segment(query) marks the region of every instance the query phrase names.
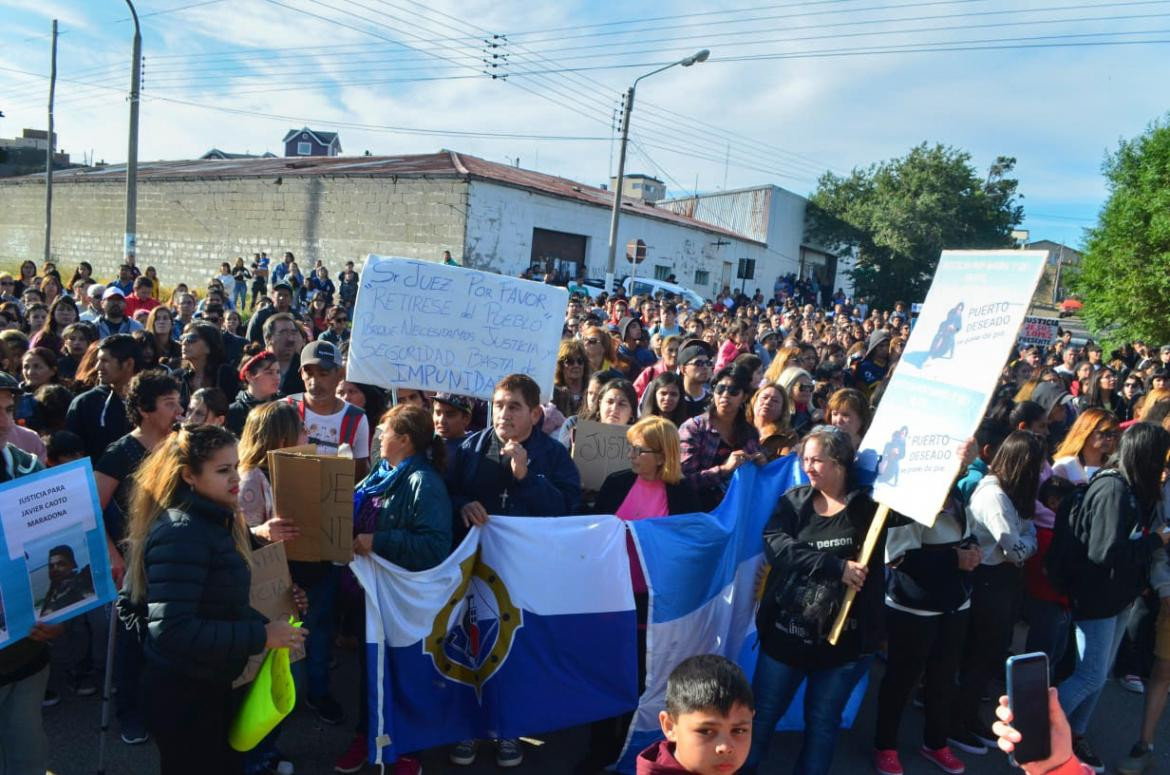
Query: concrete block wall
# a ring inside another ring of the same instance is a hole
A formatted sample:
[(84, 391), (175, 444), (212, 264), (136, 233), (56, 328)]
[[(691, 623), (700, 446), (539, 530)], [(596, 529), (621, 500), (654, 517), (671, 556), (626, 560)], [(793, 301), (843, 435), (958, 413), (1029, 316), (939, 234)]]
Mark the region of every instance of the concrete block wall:
[[(361, 261), (369, 252), (439, 260), (444, 249), (463, 256), (468, 183), (450, 179), (292, 176), (277, 184), (271, 179), (140, 180), (138, 188), (137, 235), (139, 267), (156, 266), (164, 285), (182, 281), (202, 286), (222, 262), (264, 250), (275, 257), (291, 249), (304, 271), (320, 258), (334, 274), (348, 260)], [(122, 181), (56, 181), (54, 191), (52, 254), (63, 274), (83, 259), (91, 262), (99, 279), (114, 275), (121, 260), (125, 189)], [(7, 267), (28, 258), (41, 262), (44, 227), (44, 186), (41, 180), (0, 181), (0, 265)]]

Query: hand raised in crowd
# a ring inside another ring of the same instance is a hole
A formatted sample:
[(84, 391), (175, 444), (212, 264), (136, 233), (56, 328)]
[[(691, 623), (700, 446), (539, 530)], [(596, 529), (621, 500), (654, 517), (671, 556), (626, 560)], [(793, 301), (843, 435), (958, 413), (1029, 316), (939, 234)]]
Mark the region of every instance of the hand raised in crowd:
[(299, 585), (292, 583), (290, 590), (296, 608), (303, 617), (309, 609), (309, 602), (307, 594)]
[(47, 642), (60, 636), (64, 631), (64, 624), (50, 624), (42, 622), (36, 622), (29, 632), (28, 637), (33, 640), (39, 642)]
[(968, 468), (974, 461), (978, 454), (978, 443), (974, 437), (970, 437), (959, 446), (959, 456), (962, 470)]
[(353, 550), (355, 554), (362, 556), (367, 556), (373, 552), (373, 534), (369, 533), (362, 533), (354, 537), (353, 542)]
[[(1071, 728), (1060, 705), (1057, 688), (1049, 688), (1048, 696), (1050, 739), (1050, 757), (1042, 761), (1023, 763), (1021, 767), (1027, 775), (1041, 775), (1059, 767), (1073, 757)], [(997, 736), (997, 746), (1007, 754), (1013, 753), (1016, 744), (1021, 743), (1022, 736), (1011, 724), (1013, 717), (1008, 696), (1001, 696), (995, 714), (998, 720), (992, 726), (992, 730)]]
[(521, 481), (528, 475), (528, 453), (521, 443), (514, 440), (508, 440), (501, 451), (501, 456), (510, 459), (511, 463), (511, 470), (514, 477), (517, 481)]
[(303, 647), (304, 641), (308, 633), (307, 629), (303, 627), (295, 627), (287, 621), (277, 620), (267, 623), (266, 628), (266, 648), (296, 648)]
[(976, 546), (960, 546), (955, 548), (958, 556), (957, 561), (959, 570), (964, 571), (972, 571), (982, 563), (982, 551)]
[(271, 519), (253, 528), (252, 532), (258, 537), (266, 541), (273, 543), (293, 540), (301, 536), (300, 528), (292, 520), (284, 518), (279, 515), (274, 515)]
[(860, 563), (850, 560), (845, 562), (845, 569), (842, 576), (842, 581), (847, 587), (859, 592), (864, 585), (868, 574), (868, 567)]
[(478, 526), (485, 525), (488, 521), (488, 515), (486, 510), (481, 503), (477, 501), (473, 501), (461, 507), (461, 514), (465, 526), (469, 527), (473, 525)]

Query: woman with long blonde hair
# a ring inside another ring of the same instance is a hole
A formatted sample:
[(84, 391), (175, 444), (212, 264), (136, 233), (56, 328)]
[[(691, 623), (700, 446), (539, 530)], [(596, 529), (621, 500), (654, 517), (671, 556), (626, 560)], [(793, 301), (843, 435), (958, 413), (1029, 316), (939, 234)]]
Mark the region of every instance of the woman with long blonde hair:
[(307, 443), (307, 435), (303, 423), (295, 406), (286, 402), (272, 402), (254, 407), (248, 414), (240, 439), (239, 450), (240, 489), (239, 500), (241, 514), (252, 533), (261, 540), (275, 542), (295, 539), (300, 534), (294, 522), (280, 518), (275, 513), (268, 468), (268, 452)]
[(1105, 465), (1116, 449), (1120, 431), (1118, 420), (1112, 412), (1099, 407), (1085, 409), (1079, 415), (1055, 452), (1052, 473), (1076, 484), (1087, 483), (1094, 473)]
[(249, 531), (237, 510), (239, 483), (236, 437), (220, 426), (185, 426), (162, 442), (143, 462), (131, 502), (127, 574), (120, 607), (141, 636), (146, 660), (142, 679), (145, 723), (159, 750), (161, 775), (183, 775), (208, 772), (243, 773), (242, 758), (228, 746), (228, 731), (233, 715), (232, 684), (251, 656), (270, 648), (301, 646), (307, 632), (284, 621), (266, 622), (249, 604), (251, 576)]

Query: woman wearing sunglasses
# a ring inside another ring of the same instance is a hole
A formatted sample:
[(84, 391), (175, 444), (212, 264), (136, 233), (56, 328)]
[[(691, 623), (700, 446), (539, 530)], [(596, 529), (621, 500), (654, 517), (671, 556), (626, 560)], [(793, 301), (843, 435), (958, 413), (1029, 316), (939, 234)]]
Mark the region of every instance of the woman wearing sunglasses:
[(812, 376), (807, 370), (797, 367), (789, 367), (782, 372), (777, 381), (787, 392), (791, 416), (790, 426), (799, 436), (803, 436), (812, 426), (814, 421), (812, 398), (814, 386)]
[(585, 348), (580, 340), (564, 339), (560, 342), (554, 377), (553, 403), (565, 418), (579, 413), (591, 372)]
[(721, 501), (733, 474), (738, 467), (748, 461), (763, 463), (766, 459), (760, 447), (758, 431), (746, 420), (745, 410), (749, 399), (751, 373), (742, 367), (728, 366), (718, 371), (712, 380), (711, 403), (705, 412), (685, 422), (680, 429), (683, 473), (707, 510), (713, 509)]
[(1060, 476), (1075, 484), (1087, 483), (1094, 473), (1103, 467), (1116, 450), (1120, 431), (1117, 419), (1114, 415), (1102, 408), (1089, 408), (1080, 414), (1054, 454), (1053, 475)]

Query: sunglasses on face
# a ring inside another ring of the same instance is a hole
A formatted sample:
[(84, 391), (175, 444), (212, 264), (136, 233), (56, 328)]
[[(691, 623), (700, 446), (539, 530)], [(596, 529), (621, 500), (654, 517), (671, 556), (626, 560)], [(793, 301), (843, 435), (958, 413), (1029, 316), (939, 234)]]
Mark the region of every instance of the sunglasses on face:
[(581, 358), (575, 357), (569, 357), (562, 359), (562, 363), (567, 366), (575, 366), (584, 365), (585, 360)]
[(601, 340), (598, 338), (589, 338), (582, 341), (587, 345), (591, 345), (595, 346), (601, 344)]
[(720, 384), (715, 386), (713, 392), (717, 395), (727, 394), (734, 397), (743, 394), (743, 388), (734, 385), (724, 384)]
[(797, 389), (800, 392), (812, 392), (814, 388), (812, 385), (801, 383), (803, 384), (798, 384)]
[(183, 344), (192, 344), (200, 340), (199, 336), (195, 334), (189, 334), (181, 337), (179, 341)]

